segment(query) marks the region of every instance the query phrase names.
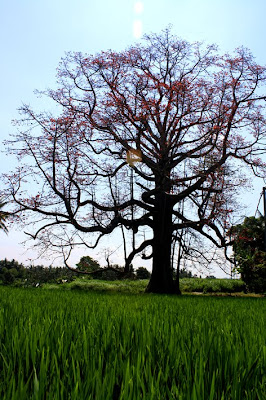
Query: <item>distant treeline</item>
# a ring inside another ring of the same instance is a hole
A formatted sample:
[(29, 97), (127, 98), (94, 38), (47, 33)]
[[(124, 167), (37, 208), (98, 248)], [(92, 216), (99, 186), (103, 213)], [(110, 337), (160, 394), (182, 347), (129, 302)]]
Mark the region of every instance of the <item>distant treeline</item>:
[(27, 285), (36, 285), (42, 283), (49, 283), (47, 282), (59, 283), (64, 280), (71, 281), (75, 279), (76, 273), (72, 271), (65, 267), (44, 267), (43, 265), (31, 266), (25, 266), (15, 260), (7, 261), (9, 260), (5, 259), (0, 261), (0, 279), (3, 284), (11, 284), (15, 282), (23, 282)]
[[(0, 281), (5, 285), (17, 283), (18, 284), (23, 284), (23, 286), (34, 286), (45, 283), (59, 283), (70, 282), (76, 279), (80, 274), (79, 263), (76, 272), (65, 267), (46, 267), (42, 265), (32, 266), (26, 266), (13, 259), (14, 260), (10, 260), (5, 259), (0, 261)], [(114, 280), (121, 279), (121, 273), (122, 267), (118, 265), (113, 265), (111, 269), (105, 268), (101, 268), (90, 275), (87, 275), (87, 279), (91, 279)], [(140, 267), (131, 273), (131, 279), (150, 279), (150, 273), (145, 267)], [(180, 278), (194, 278), (191, 272), (181, 268), (180, 273)]]

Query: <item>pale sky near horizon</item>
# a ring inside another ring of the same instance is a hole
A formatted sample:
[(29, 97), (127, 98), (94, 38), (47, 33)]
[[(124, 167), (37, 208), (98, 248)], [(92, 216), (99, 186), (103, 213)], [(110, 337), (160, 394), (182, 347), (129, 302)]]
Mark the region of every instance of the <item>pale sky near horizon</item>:
[[(78, 51), (93, 53), (108, 49), (121, 50), (140, 40), (143, 33), (159, 32), (170, 24), (172, 25), (172, 32), (181, 38), (190, 41), (203, 41), (217, 44), (222, 52), (232, 52), (236, 47), (244, 46), (250, 49), (259, 64), (266, 65), (266, 21), (266, 0), (179, 0), (99, 0), (95, 1), (87, 0), (0, 0), (0, 52), (2, 59), (0, 66), (1, 87), (0, 128), (0, 143), (16, 131), (10, 120), (18, 117), (17, 110), (23, 102), (29, 103), (34, 107), (39, 101), (34, 94), (34, 90), (55, 86), (56, 67), (66, 51)], [(6, 258), (28, 263), (28, 260), (34, 258), (30, 251), (25, 254), (25, 250), (20, 243), (26, 236), (12, 228), (7, 236), (0, 230), (0, 259)], [(256, 183), (254, 191), (242, 199), (247, 206), (247, 215), (255, 212), (260, 193), (263, 183)], [(16, 162), (0, 153), (0, 172), (6, 172)], [(0, 181), (0, 191), (3, 186)], [(119, 259), (114, 258), (113, 263)]]

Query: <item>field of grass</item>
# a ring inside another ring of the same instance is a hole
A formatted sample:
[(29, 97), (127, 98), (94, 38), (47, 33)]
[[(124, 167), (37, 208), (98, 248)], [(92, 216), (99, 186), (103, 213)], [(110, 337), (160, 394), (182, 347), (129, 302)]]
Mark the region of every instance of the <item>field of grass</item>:
[(169, 399), (190, 400), (264, 400), (266, 395), (265, 384), (266, 347), (265, 342), (265, 298), (249, 298), (153, 295), (73, 290), (53, 290), (13, 288), (0, 286), (0, 400), (46, 399), (51, 400), (63, 399), (80, 400), (140, 400), (165, 400)]
[[(77, 289), (93, 291), (111, 292), (130, 293), (144, 293), (148, 284), (148, 280), (126, 280), (106, 281), (94, 279), (87, 279), (87, 277), (80, 277), (71, 282), (59, 285), (57, 284), (44, 284), (43, 287), (50, 289)], [(192, 293), (194, 292), (207, 294), (208, 293), (239, 293), (244, 291), (245, 286), (242, 280), (218, 279), (184, 278), (180, 280), (180, 288), (183, 293)]]

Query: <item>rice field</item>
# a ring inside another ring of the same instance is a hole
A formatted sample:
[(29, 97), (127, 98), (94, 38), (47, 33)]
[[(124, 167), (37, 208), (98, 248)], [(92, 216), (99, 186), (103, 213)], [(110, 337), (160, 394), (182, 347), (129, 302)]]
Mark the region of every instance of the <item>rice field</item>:
[(265, 298), (250, 298), (187, 296), (178, 297), (162, 295), (89, 292), (91, 291), (8, 288), (0, 285), (0, 400), (46, 399), (127, 400), (133, 399), (227, 400), (266, 399), (265, 377), (266, 355)]

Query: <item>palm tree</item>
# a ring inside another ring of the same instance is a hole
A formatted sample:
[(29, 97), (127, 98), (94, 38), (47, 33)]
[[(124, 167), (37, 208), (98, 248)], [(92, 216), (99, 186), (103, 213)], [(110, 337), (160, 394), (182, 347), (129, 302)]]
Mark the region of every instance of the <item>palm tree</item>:
[(7, 204), (1, 201), (0, 202), (0, 230), (2, 229), (3, 231), (7, 233), (8, 230), (5, 224), (6, 219), (7, 221), (8, 213), (2, 210), (3, 208), (3, 207)]

